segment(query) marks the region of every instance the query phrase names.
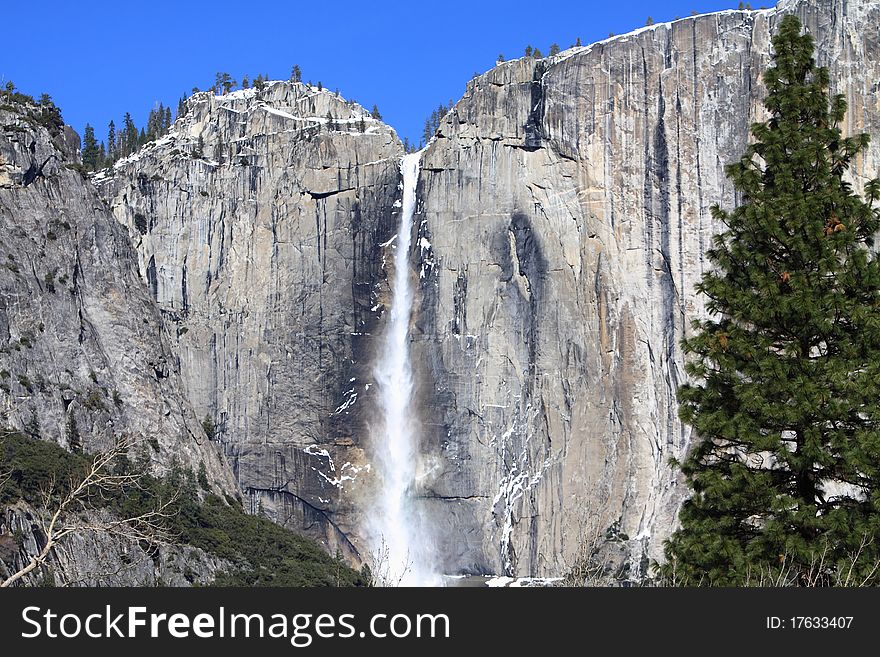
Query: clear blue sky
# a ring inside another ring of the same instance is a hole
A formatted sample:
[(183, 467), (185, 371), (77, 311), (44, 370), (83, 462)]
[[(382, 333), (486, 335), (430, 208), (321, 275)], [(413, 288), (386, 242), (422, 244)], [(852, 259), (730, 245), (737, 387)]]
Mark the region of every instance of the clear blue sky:
[(92, 123), (100, 140), (111, 118), (119, 125), (124, 112), (129, 111), (139, 126), (144, 124), (150, 108), (160, 101), (176, 110), (178, 97), (195, 87), (205, 88), (213, 84), (215, 71), (229, 71), (238, 82), (244, 74), (268, 73), (272, 79), (287, 79), (294, 63), (300, 64), (304, 81), (320, 82), (369, 108), (376, 102), (386, 121), (411, 140), (418, 142), (426, 116), (440, 103), (459, 99), (473, 73), (491, 69), (499, 52), (510, 58), (521, 56), (526, 45), (540, 48), (545, 54), (554, 41), (564, 49), (580, 37), (585, 45), (614, 33), (620, 34), (644, 25), (649, 14), (656, 22), (738, 6), (738, 0), (546, 0), (391, 2), (381, 0), (288, 2), (242, 1), (77, 2), (46, 0), (39, 2), (6, 2), (2, 10), (3, 28), (0, 81), (12, 80), (25, 94), (49, 93), (61, 108), (65, 120), (81, 133), (86, 122)]

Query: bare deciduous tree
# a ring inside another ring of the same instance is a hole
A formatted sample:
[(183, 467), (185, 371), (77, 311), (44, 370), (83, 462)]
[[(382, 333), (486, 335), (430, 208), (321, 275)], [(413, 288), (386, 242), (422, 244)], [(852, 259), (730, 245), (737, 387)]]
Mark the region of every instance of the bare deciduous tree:
[[(145, 473), (115, 472), (114, 465), (130, 451), (131, 443), (124, 440), (108, 451), (95, 455), (86, 473), (82, 478), (70, 481), (66, 490), (59, 487), (54, 479), (42, 491), (42, 506), (36, 510), (46, 542), (38, 554), (32, 556), (25, 565), (0, 583), (0, 588), (9, 586), (47, 562), (54, 548), (71, 535), (91, 533), (101, 533), (119, 537), (131, 541), (145, 541), (154, 545), (167, 544), (171, 538), (165, 526), (165, 520), (171, 516), (176, 495), (165, 501), (157, 500), (154, 509), (130, 516), (102, 518), (98, 511), (101, 499), (128, 489), (141, 487)], [(0, 488), (10, 478), (11, 473), (0, 474)]]

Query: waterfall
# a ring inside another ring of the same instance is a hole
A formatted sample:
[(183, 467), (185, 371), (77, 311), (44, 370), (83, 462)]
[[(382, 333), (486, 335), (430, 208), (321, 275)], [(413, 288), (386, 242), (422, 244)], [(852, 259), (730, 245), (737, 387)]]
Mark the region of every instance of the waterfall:
[(381, 418), (371, 435), (373, 466), (379, 488), (368, 514), (368, 530), (374, 564), (381, 572), (373, 572), (380, 584), (423, 586), (440, 584), (440, 578), (435, 574), (432, 543), (427, 528), (420, 523), (423, 515), (416, 512), (413, 494), (419, 472), (420, 451), (417, 419), (413, 407), (414, 384), (409, 345), (409, 327), (413, 303), (413, 291), (410, 275), (409, 256), (421, 152), (404, 155), (401, 164), (403, 194), (399, 228), (394, 245), (394, 271), (391, 306), (379, 357), (374, 369)]

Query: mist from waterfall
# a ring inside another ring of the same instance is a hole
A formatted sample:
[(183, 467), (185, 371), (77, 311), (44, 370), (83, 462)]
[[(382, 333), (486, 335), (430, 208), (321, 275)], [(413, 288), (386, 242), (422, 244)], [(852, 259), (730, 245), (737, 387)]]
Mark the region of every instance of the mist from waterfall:
[(404, 155), (402, 162), (403, 194), (399, 228), (394, 243), (394, 271), (391, 306), (379, 357), (374, 369), (381, 420), (371, 435), (373, 467), (379, 486), (377, 494), (367, 514), (369, 536), (374, 564), (381, 572), (373, 574), (381, 584), (417, 586), (441, 585), (441, 579), (435, 571), (434, 547), (428, 529), (422, 522), (423, 515), (416, 512), (413, 495), (419, 472), (420, 454), (417, 416), (413, 408), (414, 384), (409, 345), (409, 327), (413, 305), (413, 294), (409, 256), (421, 152)]

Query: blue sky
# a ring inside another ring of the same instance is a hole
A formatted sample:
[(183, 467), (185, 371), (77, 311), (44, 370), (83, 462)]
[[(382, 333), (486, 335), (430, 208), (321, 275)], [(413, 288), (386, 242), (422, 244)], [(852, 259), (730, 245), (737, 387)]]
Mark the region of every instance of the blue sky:
[(243, 75), (267, 74), (273, 79), (286, 79), (294, 62), (302, 68), (304, 81), (320, 82), (369, 108), (376, 103), (385, 118), (400, 134), (418, 142), (426, 116), (440, 103), (459, 99), (472, 75), (492, 67), (499, 52), (510, 58), (521, 56), (526, 45), (540, 48), (545, 54), (554, 41), (565, 49), (579, 37), (585, 44), (643, 26), (650, 15), (656, 22), (738, 6), (738, 0), (616, 0), (485, 1), (388, 2), (383, 0), (290, 2), (226, 1), (77, 2), (45, 0), (38, 3), (8, 2), (2, 11), (4, 25), (0, 77), (33, 96), (47, 91), (61, 108), (66, 121), (81, 133), (86, 122), (92, 123), (101, 139), (111, 118), (118, 124), (126, 110), (143, 126), (150, 108), (161, 101), (176, 110), (178, 97), (195, 87), (210, 87), (216, 71), (228, 71), (239, 83)]

